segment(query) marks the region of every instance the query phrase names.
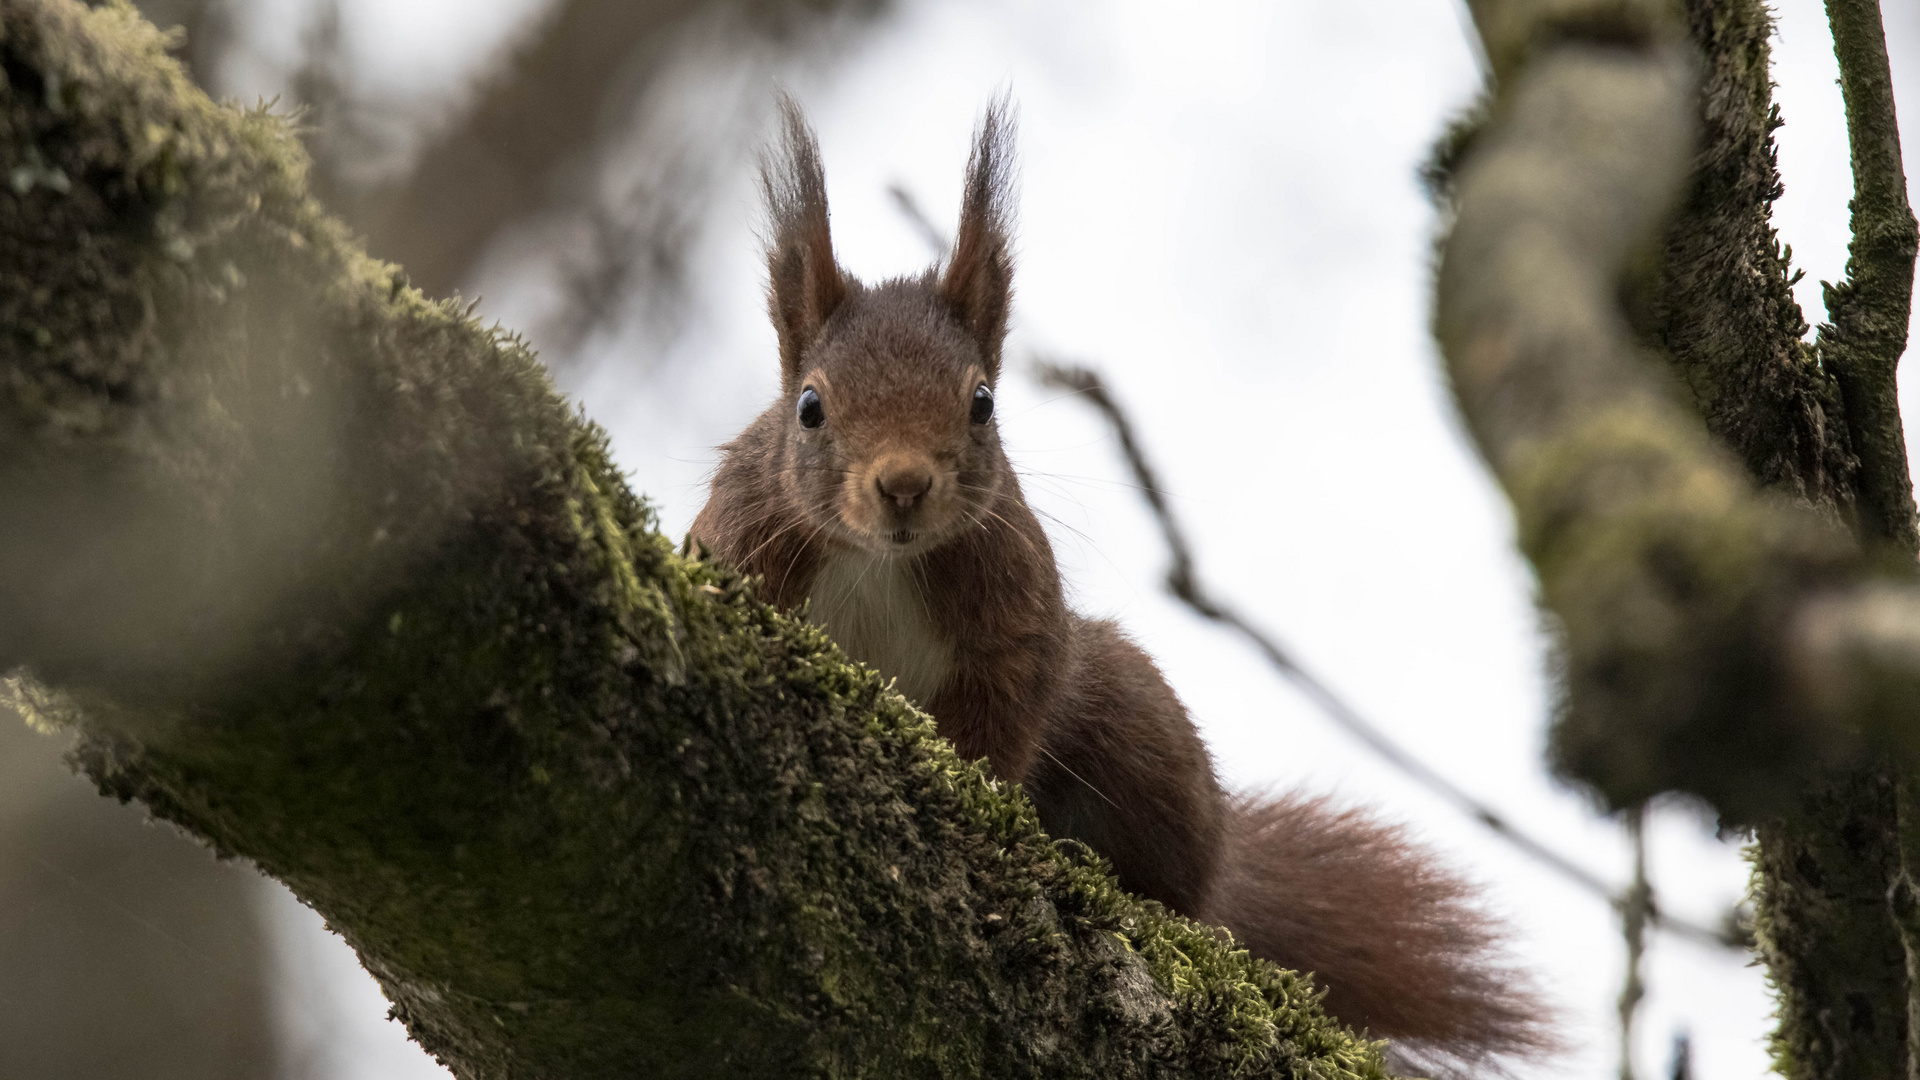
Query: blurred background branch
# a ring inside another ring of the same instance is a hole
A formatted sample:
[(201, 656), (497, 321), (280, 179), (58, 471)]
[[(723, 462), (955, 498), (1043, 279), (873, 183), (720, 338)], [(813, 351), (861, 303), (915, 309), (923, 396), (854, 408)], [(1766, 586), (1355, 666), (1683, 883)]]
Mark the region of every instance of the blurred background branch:
[[(471, 288), (489, 251), (504, 240), (521, 259), (528, 243), (545, 249), (556, 263), (557, 303), (540, 325), (525, 328), (553, 362), (564, 364), (593, 333), (621, 319), (650, 329), (658, 341), (670, 336), (684, 308), (687, 246), (707, 212), (715, 178), (749, 153), (766, 107), (766, 74), (829, 61), (891, 10), (891, 0), (551, 0), (478, 71), (450, 105), (383, 98), (357, 87), (340, 0), (317, 0), (306, 17), (298, 63), (286, 73), (286, 106), (304, 110), (315, 194), (365, 236), (372, 254), (402, 264), (412, 282), (434, 296)], [(218, 97), (231, 91), (223, 81), (242, 0), (146, 0), (138, 5), (155, 24), (182, 32), (181, 54), (202, 86)], [(738, 75), (710, 82), (707, 99), (688, 102), (682, 73), (689, 66)]]
[(32, 730), (0, 705), (0, 1075), (71, 1080), (250, 1080), (279, 1076), (294, 1080), (272, 1005), (276, 997), (259, 878), (250, 868), (217, 861), (200, 843), (170, 828), (148, 824), (142, 811), (105, 798), (60, 763), (63, 742)]
[[(471, 104), (432, 134), (403, 174), (358, 191), (339, 164), (322, 167), (323, 194), (366, 233), (374, 253), (402, 263), (418, 286), (438, 295), (464, 283), (489, 241), (510, 225), (574, 202), (596, 205), (593, 170), (601, 147), (623, 141), (621, 135), (691, 33), (718, 35), (733, 49), (791, 55), (827, 49), (847, 32), (884, 11), (884, 0), (558, 0), (480, 83)], [(637, 290), (659, 282), (629, 278), (633, 267), (642, 264), (672, 273), (677, 250), (670, 222), (658, 222), (638, 236), (630, 223), (617, 248), (654, 246), (643, 256), (624, 251), (607, 258), (601, 275)], [(665, 190), (646, 191), (637, 206), (680, 205), (684, 214), (698, 214), (697, 183), (670, 183)], [(753, 124), (736, 124), (738, 131), (705, 132), (725, 149), (750, 135)], [(602, 232), (607, 221), (595, 219), (593, 232)], [(763, 96), (757, 84), (741, 95)]]

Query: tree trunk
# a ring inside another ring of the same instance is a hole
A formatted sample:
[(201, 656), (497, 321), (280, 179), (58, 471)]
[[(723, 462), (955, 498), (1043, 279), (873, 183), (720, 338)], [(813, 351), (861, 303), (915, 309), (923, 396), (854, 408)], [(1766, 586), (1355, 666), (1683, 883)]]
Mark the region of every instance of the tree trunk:
[(14, 708), (81, 732), (76, 760), (92, 779), (285, 881), (355, 947), (415, 1037), (461, 1077), (801, 1076), (1384, 1076), (1378, 1049), (1325, 1018), (1310, 981), (1233, 952), (1221, 935), (1119, 892), (1104, 866), (1049, 843), (1025, 800), (954, 757), (927, 718), (807, 627), (758, 604), (734, 574), (673, 549), (608, 459), (604, 435), (557, 396), (522, 343), (406, 286), (398, 268), (370, 260), (305, 194), (298, 143), (279, 119), (213, 106), (164, 55), (158, 35), (123, 5), (91, 11), (70, 0), (0, 0), (0, 513), (0, 667)]
[[(1781, 190), (1771, 132), (1782, 121), (1771, 100), (1767, 10), (1755, 0), (1689, 0), (1687, 22), (1704, 59), (1700, 115), (1702, 138), (1689, 194), (1669, 231), (1651, 338), (1666, 351), (1713, 434), (1736, 453), (1762, 488), (1780, 491), (1851, 527), (1863, 540), (1899, 546), (1909, 564), (1915, 556), (1914, 509), (1891, 371), (1902, 347), (1853, 331), (1824, 327), (1816, 349), (1790, 287), (1790, 268), (1770, 224), (1771, 203)], [(1779, 999), (1779, 1026), (1771, 1044), (1778, 1069), (1794, 1079), (1908, 1075), (1906, 955), (1885, 903), (1900, 866), (1893, 767), (1873, 764), (1823, 775), (1809, 784), (1799, 804), (1757, 824), (1754, 856), (1757, 939)], [(1890, 89), (1884, 104), (1862, 102), (1850, 87), (1847, 107), (1858, 145), (1860, 121), (1878, 105), (1892, 119)], [(1871, 59), (1852, 56), (1845, 70), (1854, 82)], [(1880, 38), (1878, 4), (1851, 2), (1871, 10), (1873, 37)], [(1913, 256), (1909, 215), (1905, 282), (1911, 284)], [(1905, 302), (1899, 305), (1896, 342), (1905, 340)], [(1836, 325), (1859, 326), (1844, 310), (1832, 314)], [(1900, 171), (1897, 132), (1893, 133), (1893, 171)], [(1848, 282), (1828, 298), (1858, 295)], [(1878, 61), (1884, 83), (1887, 64), (1882, 41)], [(1897, 197), (1904, 213), (1904, 180)]]
[(118, 805), (60, 768), (60, 743), (26, 727), (0, 706), (0, 1077), (76, 1080), (255, 1080), (296, 1075), (275, 1028), (270, 939), (259, 879), (235, 863), (217, 863), (201, 845), (171, 829), (154, 830), (137, 809)]

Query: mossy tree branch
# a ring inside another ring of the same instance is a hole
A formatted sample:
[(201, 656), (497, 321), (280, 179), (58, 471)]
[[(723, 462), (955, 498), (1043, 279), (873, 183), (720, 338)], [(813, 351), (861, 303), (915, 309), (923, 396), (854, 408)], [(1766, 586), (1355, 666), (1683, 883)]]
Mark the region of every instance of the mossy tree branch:
[[(1642, 309), (1642, 335), (1663, 354), (1718, 442), (1733, 452), (1759, 487), (1811, 509), (1834, 526), (1872, 539), (1879, 498), (1864, 462), (1876, 453), (1875, 433), (1858, 426), (1847, 388), (1806, 337), (1807, 325), (1792, 292), (1793, 269), (1770, 221), (1772, 203), (1782, 190), (1772, 133), (1784, 121), (1772, 100), (1769, 15), (1757, 0), (1688, 0), (1688, 33), (1702, 53), (1702, 83), (1697, 110), (1701, 133), (1686, 197), (1664, 236), (1658, 279)], [(1756, 939), (1780, 1001), (1773, 1053), (1787, 1076), (1853, 1076), (1904, 1072), (1905, 1041), (1900, 1034), (1909, 986), (1899, 931), (1884, 914), (1888, 887), (1899, 866), (1893, 775), (1886, 762), (1867, 759), (1780, 784), (1777, 809), (1757, 823), (1753, 850)]]
[[(1622, 5), (1601, 2), (1584, 22), (1572, 4), (1540, 4), (1542, 24), (1521, 37), (1541, 44), (1504, 72), (1489, 128), (1477, 135), (1454, 183), (1456, 219), (1443, 251), (1437, 326), (1458, 397), (1479, 444), (1514, 500), (1523, 542), (1567, 643), (1569, 699), (1555, 739), (1559, 765), (1623, 807), (1670, 789), (1702, 794), (1735, 819), (1753, 821), (1792, 799), (1780, 781), (1816, 775), (1819, 766), (1867, 761), (1878, 744), (1913, 753), (1913, 719), (1920, 715), (1920, 640), (1901, 620), (1920, 617), (1920, 595), (1897, 574), (1885, 578), (1838, 522), (1846, 490), (1807, 504), (1812, 488), (1795, 488), (1792, 500), (1756, 491), (1749, 474), (1713, 440), (1643, 347), (1635, 290), (1676, 284), (1649, 271), (1651, 242), (1686, 178), (1694, 73), (1682, 15), (1621, 21)], [(1700, 2), (1717, 30), (1733, 7)]]
[[(1912, 501), (1891, 377), (1904, 337), (1913, 257), (1876, 4), (1831, 4), (1856, 152), (1855, 245), (1849, 283), (1832, 291), (1834, 323), (1812, 347), (1768, 213), (1780, 189), (1770, 133), (1781, 121), (1770, 100), (1766, 11), (1756, 0), (1687, 0), (1683, 3), (1487, 2), (1474, 6), (1501, 87), (1489, 129), (1477, 135), (1453, 185), (1458, 216), (1441, 271), (1438, 327), (1465, 415), (1509, 494), (1565, 649), (1566, 700), (1553, 734), (1555, 764), (1620, 807), (1675, 789), (1707, 796), (1731, 821), (1756, 823), (1757, 934), (1781, 1003), (1775, 1060), (1793, 1078), (1906, 1074), (1913, 993), (1900, 927), (1920, 924), (1901, 855), (1910, 809), (1898, 778), (1920, 760), (1920, 592), (1913, 587)], [(1682, 186), (1653, 151), (1679, 125), (1677, 97), (1657, 93), (1659, 61), (1684, 39), (1699, 51), (1691, 114), (1699, 134)], [(1592, 79), (1579, 106), (1554, 93), (1582, 66), (1618, 75)], [(1678, 194), (1670, 220), (1640, 209)]]
[[(1492, 118), (1457, 171), (1454, 220), (1439, 273), (1437, 328), (1461, 406), (1477, 441), (1514, 502), (1522, 543), (1564, 635), (1569, 699), (1554, 739), (1562, 768), (1596, 785), (1616, 806), (1634, 805), (1663, 790), (1688, 789), (1747, 819), (1774, 806), (1781, 778), (1811, 761), (1847, 759), (1860, 752), (1856, 739), (1803, 701), (1781, 663), (1788, 622), (1806, 592), (1849, 582), (1853, 545), (1814, 517), (1755, 494), (1739, 463), (1713, 442), (1647, 353), (1619, 297), (1628, 279), (1647, 277), (1648, 253), (1690, 173), (1697, 72), (1682, 13), (1663, 4), (1578, 6), (1516, 3), (1475, 6), (1490, 57), (1501, 58)], [(1517, 53), (1500, 35), (1533, 45)], [(1515, 12), (1530, 10), (1541, 20), (1527, 25)]]
[(1844, 395), (1848, 428), (1860, 462), (1860, 531), (1865, 538), (1894, 545), (1909, 561), (1920, 553), (1920, 534), (1897, 399), (1895, 371), (1906, 346), (1917, 245), (1920, 239), (1908, 201), (1884, 30), (1878, 0), (1826, 0), (1845, 102), (1854, 185), (1847, 279), (1824, 290), (1830, 323), (1821, 327), (1818, 342), (1822, 364), (1832, 372)]
[[(1920, 238), (1908, 200), (1883, 23), (1878, 0), (1828, 0), (1827, 7), (1845, 102), (1854, 186), (1847, 279), (1824, 290), (1829, 322), (1820, 328), (1818, 347), (1823, 365), (1832, 372), (1845, 398), (1848, 432), (1860, 462), (1859, 532), (1867, 541), (1888, 547), (1910, 565), (1920, 554), (1920, 535), (1897, 395), (1896, 370), (1907, 343), (1916, 253)], [(1904, 1006), (1880, 1021), (1895, 1040), (1904, 1025), (1903, 1053), (1909, 1072), (1920, 1059), (1920, 879), (1920, 819), (1914, 808), (1920, 789), (1911, 770), (1882, 784), (1881, 802), (1894, 806), (1876, 846), (1892, 849), (1887, 894), (1891, 919), (1903, 948), (1901, 958), (1888, 957), (1884, 965), (1906, 978)]]
[(305, 194), (301, 151), (281, 120), (213, 106), (163, 54), (161, 38), (122, 4), (91, 11), (70, 0), (0, 1), (0, 363), (0, 667), (12, 706), (81, 733), (74, 759), (96, 782), (283, 879), (354, 945), (415, 1037), (462, 1077), (769, 1076), (1384, 1076), (1378, 1049), (1327, 1020), (1307, 979), (1254, 962), (1213, 932), (1120, 893), (1103, 867), (1049, 842), (1025, 800), (954, 757), (927, 719), (811, 629), (758, 604), (734, 574), (673, 551), (608, 460), (603, 435), (559, 398), (522, 344), (406, 287), (396, 267), (373, 261)]

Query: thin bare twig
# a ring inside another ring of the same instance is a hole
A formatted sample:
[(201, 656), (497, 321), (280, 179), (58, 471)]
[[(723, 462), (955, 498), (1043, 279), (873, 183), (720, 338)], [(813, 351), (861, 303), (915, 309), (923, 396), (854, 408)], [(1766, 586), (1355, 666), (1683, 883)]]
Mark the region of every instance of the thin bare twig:
[(951, 241), (944, 231), (937, 226), (908, 189), (901, 183), (897, 181), (888, 186), (888, 193), (902, 215), (939, 258), (945, 259), (951, 248)]
[(1693, 1080), (1691, 1041), (1690, 1034), (1683, 1030), (1674, 1037), (1671, 1061), (1669, 1072), (1669, 1080)]
[[(1238, 632), (1319, 709), (1383, 759), (1538, 862), (1623, 911), (1631, 901), (1631, 894), (1617, 891), (1596, 874), (1514, 826), (1505, 817), (1406, 751), (1297, 661), (1279, 641), (1207, 591), (1197, 575), (1190, 545), (1136, 436), (1132, 423), (1095, 372), (1081, 366), (1064, 365), (1042, 359), (1036, 362), (1036, 372), (1042, 384), (1075, 393), (1100, 410), (1114, 430), (1137, 484), (1160, 526), (1172, 562), (1166, 581), (1169, 591), (1202, 616)], [(1696, 941), (1734, 948), (1746, 948), (1746, 942), (1733, 926), (1718, 931), (1660, 912), (1648, 894), (1645, 900), (1646, 918), (1659, 928)]]
[(1620, 1080), (1636, 1080), (1631, 1055), (1635, 1016), (1647, 990), (1642, 976), (1642, 961), (1645, 950), (1645, 931), (1652, 909), (1652, 891), (1646, 871), (1645, 806), (1636, 806), (1624, 812), (1624, 824), (1630, 838), (1633, 852), (1633, 878), (1619, 905), (1627, 956), (1624, 983), (1617, 1002), (1619, 1033)]

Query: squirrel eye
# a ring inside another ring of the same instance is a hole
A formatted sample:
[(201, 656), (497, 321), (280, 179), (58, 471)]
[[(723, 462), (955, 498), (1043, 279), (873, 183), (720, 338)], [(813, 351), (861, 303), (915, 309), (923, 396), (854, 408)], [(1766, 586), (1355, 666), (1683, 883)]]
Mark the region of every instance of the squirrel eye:
[(982, 383), (975, 389), (971, 405), (970, 416), (971, 423), (978, 425), (985, 424), (992, 418), (994, 402), (991, 389)]
[(820, 427), (825, 421), (824, 408), (816, 391), (811, 387), (805, 387), (798, 398), (797, 417), (803, 427), (811, 429)]

